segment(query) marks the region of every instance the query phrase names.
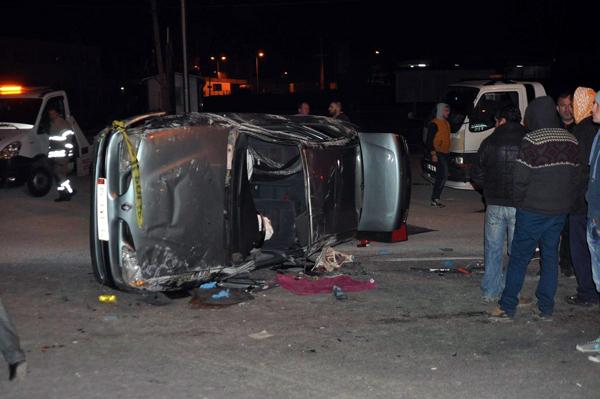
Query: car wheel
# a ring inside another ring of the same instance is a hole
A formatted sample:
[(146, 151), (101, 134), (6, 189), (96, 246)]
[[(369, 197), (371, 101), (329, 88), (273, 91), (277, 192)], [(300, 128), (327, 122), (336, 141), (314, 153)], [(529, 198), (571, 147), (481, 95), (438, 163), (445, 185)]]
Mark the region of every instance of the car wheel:
[(51, 173), (46, 167), (38, 166), (34, 167), (27, 181), (28, 190), (32, 196), (36, 197), (40, 197), (44, 196), (51, 190), (53, 183), (53, 178)]

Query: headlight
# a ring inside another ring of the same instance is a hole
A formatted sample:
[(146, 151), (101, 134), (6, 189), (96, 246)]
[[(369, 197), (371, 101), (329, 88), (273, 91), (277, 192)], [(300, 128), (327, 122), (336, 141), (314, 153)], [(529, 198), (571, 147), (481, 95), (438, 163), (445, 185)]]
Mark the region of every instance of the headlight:
[(21, 143), (18, 141), (9, 144), (0, 151), (0, 159), (8, 160), (18, 155), (21, 147)]
[(135, 287), (139, 287), (144, 285), (144, 282), (140, 265), (139, 264), (135, 249), (127, 244), (123, 244), (121, 248), (121, 258), (123, 274), (123, 278), (128, 285)]
[(454, 159), (455, 163), (460, 165), (463, 164), (464, 164), (464, 158), (461, 156), (456, 156)]

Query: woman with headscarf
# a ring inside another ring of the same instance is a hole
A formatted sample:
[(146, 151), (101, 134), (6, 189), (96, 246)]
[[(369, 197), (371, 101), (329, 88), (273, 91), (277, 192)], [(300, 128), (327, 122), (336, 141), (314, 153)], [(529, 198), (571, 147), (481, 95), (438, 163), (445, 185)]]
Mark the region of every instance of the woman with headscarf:
[(448, 175), (448, 155), (450, 147), (451, 138), (450, 134), (451, 130), (450, 125), (447, 119), (450, 112), (449, 104), (443, 103), (437, 103), (435, 110), (435, 116), (428, 125), (428, 141), (427, 146), (430, 152), (432, 161), (436, 164), (436, 174), (430, 204), (433, 207), (440, 208), (445, 206), (440, 201), (440, 197)]
[(590, 156), (592, 146), (598, 127), (592, 120), (592, 109), (596, 93), (592, 88), (578, 87), (574, 93), (573, 102), (573, 112), (576, 125), (571, 131), (579, 142), (579, 160), (580, 164), (579, 183), (576, 190), (574, 210), (569, 214), (569, 242), (573, 267), (577, 281), (577, 289), (576, 293), (565, 298), (566, 302), (572, 305), (585, 306), (591, 306), (598, 303), (599, 299), (592, 276), (591, 258), (587, 243), (587, 205), (585, 199), (589, 173), (588, 160)]

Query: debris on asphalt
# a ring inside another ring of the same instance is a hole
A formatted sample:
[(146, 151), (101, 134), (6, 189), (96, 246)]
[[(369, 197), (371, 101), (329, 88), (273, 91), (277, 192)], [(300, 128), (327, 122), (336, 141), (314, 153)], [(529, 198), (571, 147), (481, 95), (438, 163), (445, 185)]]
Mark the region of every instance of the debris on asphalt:
[(370, 246), (370, 241), (365, 239), (361, 240), (359, 240), (357, 244), (357, 247), (366, 247)]
[(189, 303), (192, 308), (219, 308), (242, 303), (254, 299), (253, 295), (247, 291), (239, 288), (230, 288), (224, 289), (216, 286), (213, 288), (196, 288), (191, 291), (192, 297)]
[(334, 296), (337, 300), (344, 300), (348, 299), (347, 295), (345, 293), (341, 288), (336, 285), (335, 284), (332, 288), (332, 292)]
[(303, 295), (326, 294), (332, 292), (334, 285), (347, 292), (355, 292), (369, 290), (377, 288), (377, 285), (373, 279), (365, 280), (357, 280), (347, 275), (340, 275), (332, 277), (295, 276), (291, 275), (277, 274), (276, 281), (281, 287), (298, 295)]
[(347, 263), (354, 262), (354, 258), (353, 255), (349, 255), (335, 250), (331, 247), (325, 246), (317, 258), (314, 267), (310, 270), (315, 271), (325, 271), (330, 272), (340, 268), (343, 264)]
[(207, 289), (216, 288), (216, 282), (214, 281), (210, 282), (208, 282), (204, 283), (199, 286), (200, 289)]
[(378, 250), (377, 254), (379, 255), (386, 256), (391, 254), (390, 250), (386, 248), (382, 248)]
[(104, 303), (116, 303), (117, 299), (117, 296), (113, 294), (101, 294), (103, 295), (99, 295), (98, 298), (99, 302)]
[(260, 340), (268, 338), (273, 336), (274, 335), (269, 333), (265, 330), (259, 331), (261, 332), (249, 334), (249, 337), (256, 340)]

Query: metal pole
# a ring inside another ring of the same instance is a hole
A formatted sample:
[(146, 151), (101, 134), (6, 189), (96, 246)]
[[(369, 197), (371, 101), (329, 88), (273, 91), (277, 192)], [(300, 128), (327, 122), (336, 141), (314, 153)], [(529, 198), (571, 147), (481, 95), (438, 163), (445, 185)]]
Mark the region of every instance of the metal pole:
[(259, 93), (259, 61), (258, 56), (255, 57), (256, 63), (256, 89), (258, 95)]
[(188, 62), (187, 57), (187, 49), (186, 26), (186, 15), (185, 0), (181, 0), (181, 12), (182, 34), (183, 60), (183, 77), (184, 99), (184, 113), (190, 113), (189, 88)]

